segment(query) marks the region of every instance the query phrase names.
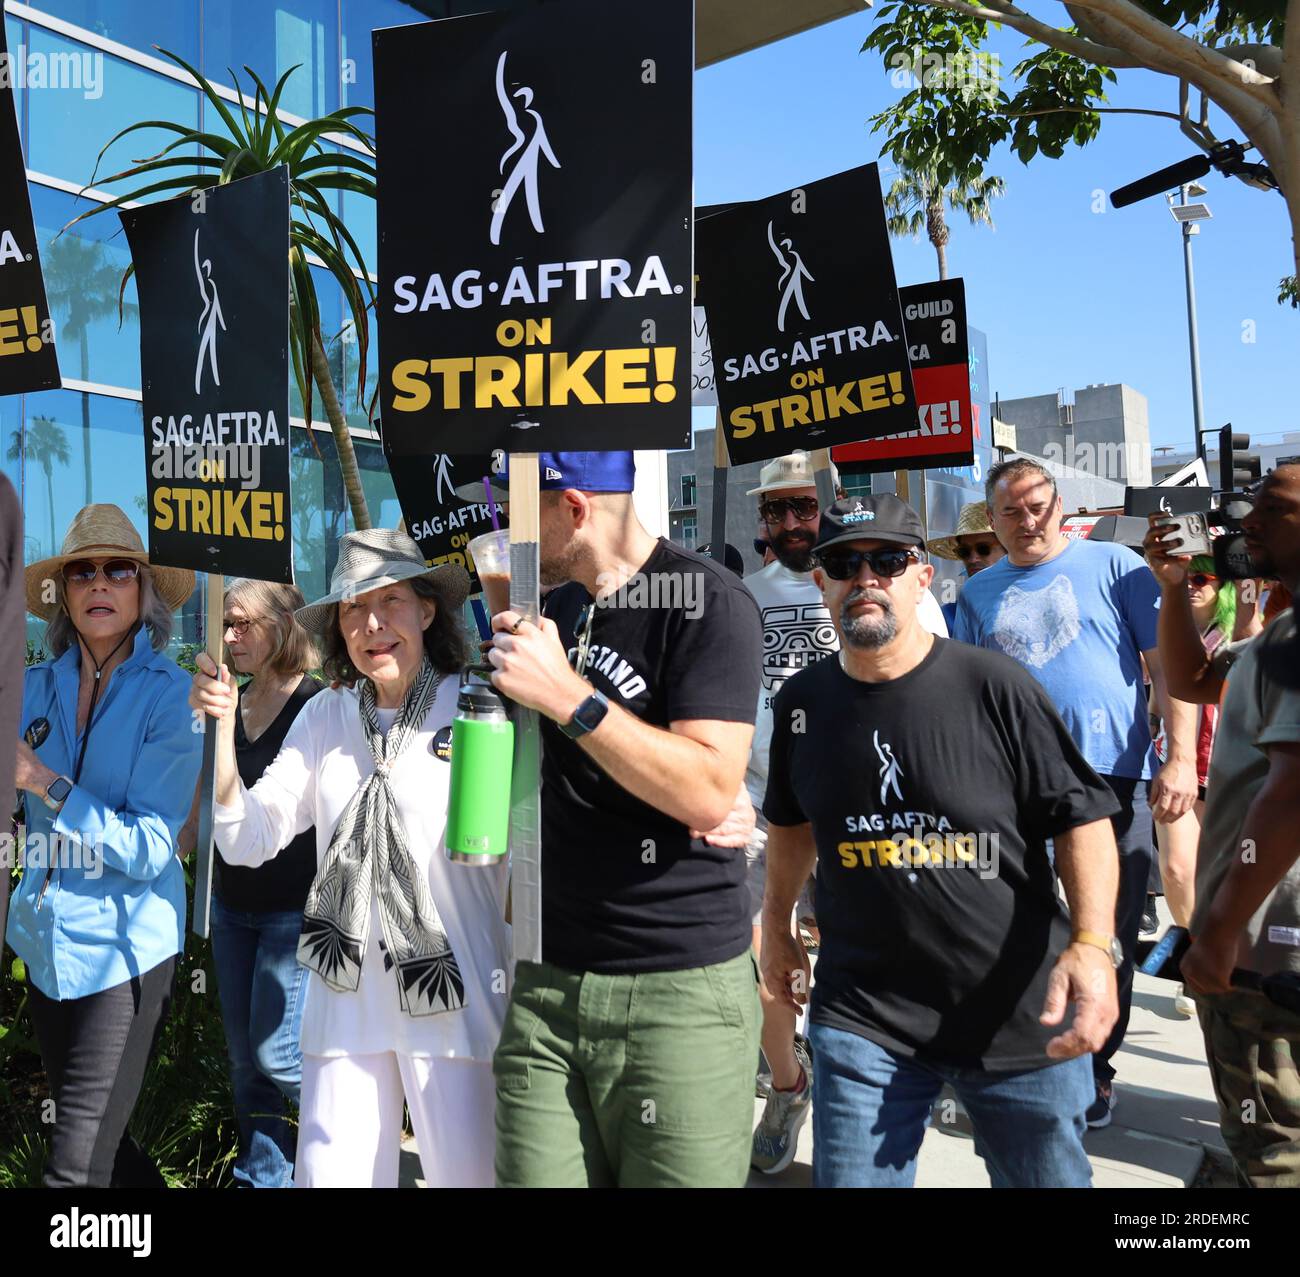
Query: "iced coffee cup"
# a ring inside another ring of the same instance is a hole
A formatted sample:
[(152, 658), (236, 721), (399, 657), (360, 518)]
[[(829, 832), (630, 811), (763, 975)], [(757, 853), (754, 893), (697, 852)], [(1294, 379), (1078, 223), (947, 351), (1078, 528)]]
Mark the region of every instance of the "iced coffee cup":
[(468, 548), (484, 592), (489, 613), (493, 615), (508, 609), (510, 587), (509, 530), (502, 529), (485, 533), (469, 541)]

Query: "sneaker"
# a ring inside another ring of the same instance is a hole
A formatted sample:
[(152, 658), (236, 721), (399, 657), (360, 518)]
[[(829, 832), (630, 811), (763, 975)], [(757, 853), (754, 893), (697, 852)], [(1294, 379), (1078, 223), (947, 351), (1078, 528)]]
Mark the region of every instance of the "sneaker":
[(1086, 1109), (1086, 1121), (1089, 1129), (1100, 1129), (1109, 1125), (1116, 1102), (1113, 1083), (1095, 1080), (1095, 1101)]
[(1154, 937), (1159, 929), (1159, 922), (1155, 895), (1148, 893), (1146, 900), (1146, 906), (1141, 920), (1140, 933), (1141, 937)]
[(787, 1169), (796, 1155), (799, 1132), (810, 1114), (813, 1079), (810, 1060), (801, 1039), (796, 1036), (795, 1053), (803, 1074), (803, 1085), (798, 1091), (781, 1091), (773, 1089), (769, 1092), (761, 1119), (753, 1135), (751, 1165), (763, 1174), (774, 1175)]
[(1178, 1015), (1189, 1018), (1193, 1018), (1198, 1014), (1195, 1000), (1185, 994), (1183, 985), (1180, 983), (1176, 985), (1173, 1001), (1175, 1011)]

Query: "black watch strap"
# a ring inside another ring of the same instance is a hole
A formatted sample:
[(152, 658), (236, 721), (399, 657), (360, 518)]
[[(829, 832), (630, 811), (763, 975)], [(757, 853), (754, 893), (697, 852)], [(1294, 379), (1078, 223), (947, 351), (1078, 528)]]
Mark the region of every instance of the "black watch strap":
[(596, 691), (587, 697), (576, 709), (568, 722), (559, 724), (560, 730), (571, 739), (576, 739), (595, 729), (604, 718), (608, 710), (608, 701), (602, 693)]

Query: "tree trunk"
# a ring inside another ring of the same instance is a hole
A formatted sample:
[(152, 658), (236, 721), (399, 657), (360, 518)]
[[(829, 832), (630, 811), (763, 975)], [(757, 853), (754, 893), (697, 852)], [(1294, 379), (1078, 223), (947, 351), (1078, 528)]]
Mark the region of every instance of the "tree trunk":
[(931, 198), (927, 208), (927, 234), (936, 251), (940, 280), (946, 280), (948, 276), (947, 270), (946, 247), (949, 237), (942, 200), (942, 192), (938, 192), (938, 199)]
[(313, 337), (311, 347), (311, 371), (335, 440), (341, 474), (352, 515), (355, 530), (366, 530), (372, 527), (352, 440), (330, 371), (326, 354), (318, 338)]

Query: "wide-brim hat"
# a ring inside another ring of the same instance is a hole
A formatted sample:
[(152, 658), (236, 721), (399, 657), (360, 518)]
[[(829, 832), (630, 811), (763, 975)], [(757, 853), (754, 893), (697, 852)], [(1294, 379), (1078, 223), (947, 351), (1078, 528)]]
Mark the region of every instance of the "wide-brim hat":
[(60, 553), (32, 563), (25, 570), (26, 604), (28, 612), (44, 620), (51, 620), (58, 609), (58, 602), (49, 598), (48, 582), (60, 575), (63, 567), (69, 561), (91, 558), (121, 558), (133, 560), (149, 567), (155, 591), (171, 610), (178, 608), (192, 595), (195, 584), (195, 573), (189, 569), (159, 566), (151, 563), (139, 533), (123, 511), (113, 504), (92, 504), (84, 507), (75, 515), (65, 536)]
[(966, 535), (986, 534), (991, 536), (995, 535), (991, 526), (986, 501), (978, 501), (964, 506), (960, 511), (956, 529), (951, 534), (931, 540), (929, 546), (930, 554), (949, 560), (959, 560), (957, 550), (957, 538)]
[[(815, 486), (816, 480), (812, 454), (802, 450), (797, 450), (792, 453), (775, 458), (764, 465), (760, 471), (759, 486), (747, 491), (746, 495), (763, 495), (769, 492), (796, 487)], [(838, 471), (832, 461), (829, 466), (833, 488), (838, 491), (840, 485)]]
[(347, 533), (340, 539), (338, 559), (331, 578), (330, 593), (296, 611), (295, 616), (307, 630), (319, 636), (326, 632), (334, 616), (333, 608), (340, 602), (399, 581), (423, 578), (431, 583), (445, 607), (456, 608), (462, 606), (469, 594), (470, 579), (464, 567), (447, 562), (430, 568), (415, 541), (404, 533), (393, 529), (372, 529)]

